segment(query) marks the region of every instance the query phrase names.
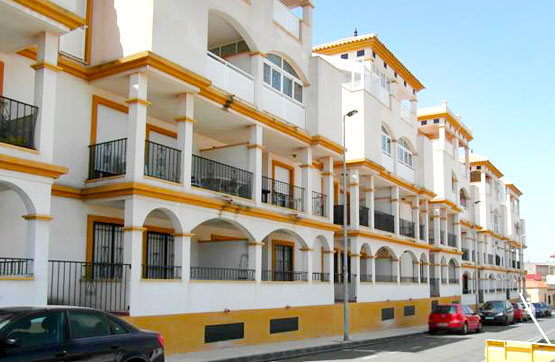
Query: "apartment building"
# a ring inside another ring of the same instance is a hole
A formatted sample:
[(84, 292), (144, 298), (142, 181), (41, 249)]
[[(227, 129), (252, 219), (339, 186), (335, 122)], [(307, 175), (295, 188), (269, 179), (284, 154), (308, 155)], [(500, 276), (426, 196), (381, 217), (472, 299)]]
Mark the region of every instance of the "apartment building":
[[(0, 11), (0, 305), (57, 304), (92, 307), (123, 315), (136, 325), (164, 333), (168, 353), (246, 344), (266, 343), (341, 334), (343, 283), (349, 283), (352, 332), (425, 323), (434, 303), (458, 301), (484, 256), (495, 248), (505, 267), (483, 264), (511, 282), (509, 268), (522, 255), (524, 224), (519, 216), (517, 187), (503, 183), (499, 201), (485, 185), (482, 203), (482, 184), (472, 178), (473, 172), (491, 172), (484, 168), (477, 168), (467, 146), (473, 135), (444, 105), (428, 112), (429, 125), (417, 115), (417, 93), (425, 87), (375, 35), (354, 37), (312, 48), (313, 2), (305, 0), (108, 1), (88, 0), (1, 0)], [(511, 210), (497, 230), (493, 219), (470, 216), (472, 207), (478, 215)], [(347, 203), (349, 248), (342, 249), (343, 193)], [(348, 188), (342, 189), (343, 119), (345, 126)], [(348, 254), (349, 277), (341, 277), (344, 253)], [(465, 164), (456, 163), (460, 148), (467, 148)], [(478, 262), (467, 260), (476, 249)]]

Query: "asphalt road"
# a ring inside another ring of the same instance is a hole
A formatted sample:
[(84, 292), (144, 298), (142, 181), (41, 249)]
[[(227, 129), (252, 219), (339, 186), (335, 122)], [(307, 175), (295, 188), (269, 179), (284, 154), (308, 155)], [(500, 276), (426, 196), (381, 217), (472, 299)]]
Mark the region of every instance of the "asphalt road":
[[(289, 362), (326, 361), (369, 361), (373, 362), (386, 361), (405, 361), (416, 362), (420, 361), (479, 362), (484, 361), (484, 348), (486, 339), (529, 341), (538, 341), (542, 337), (532, 321), (508, 326), (484, 326), (482, 333), (477, 334), (473, 333), (466, 335), (446, 334), (430, 335), (426, 333), (404, 337), (391, 341), (369, 344), (365, 346), (333, 352), (312, 355), (284, 360)], [(555, 316), (550, 318), (538, 321), (549, 339), (555, 339)]]

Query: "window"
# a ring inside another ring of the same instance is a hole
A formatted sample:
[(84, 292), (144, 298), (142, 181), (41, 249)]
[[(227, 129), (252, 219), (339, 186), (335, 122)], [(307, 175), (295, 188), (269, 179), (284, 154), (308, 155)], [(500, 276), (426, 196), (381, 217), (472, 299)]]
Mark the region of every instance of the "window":
[(381, 320), (384, 321), (394, 319), (394, 308), (383, 308), (381, 312)]
[(405, 306), (404, 309), (404, 316), (414, 316), (415, 314), (415, 306), (411, 305), (413, 306)]
[(293, 280), (293, 246), (284, 244), (274, 243), (274, 280), (280, 280), (284, 281)]
[(346, 52), (345, 54), (341, 54), (341, 59), (348, 59), (348, 55)]
[(244, 323), (235, 323), (215, 325), (205, 325), (205, 343), (211, 343), (228, 340), (240, 339), (244, 339)]
[(440, 120), (439, 119), (435, 119), (434, 118), (433, 123), (436, 124), (440, 123)]
[(58, 312), (59, 313), (44, 313), (28, 316), (13, 323), (7, 330), (3, 332), (7, 338), (18, 340), (22, 349), (39, 346), (43, 346), (47, 344), (52, 344), (59, 343), (63, 336), (63, 321), (62, 314)]
[(382, 151), (387, 154), (391, 156), (391, 146), (392, 140), (390, 136), (384, 127), (382, 127)]
[(270, 334), (288, 332), (295, 331), (299, 330), (299, 317), (291, 317), (293, 318), (271, 319), (270, 322)]
[(146, 246), (146, 264), (144, 270), (144, 278), (163, 279), (172, 279), (175, 277), (174, 272), (174, 236), (170, 234), (147, 231)]
[(398, 143), (398, 161), (408, 167), (412, 168), (413, 166), (413, 156), (412, 152), (409, 147), (408, 143), (404, 139), (400, 139)]
[[(300, 80), (298, 75), (290, 64), (282, 58), (273, 54), (267, 54), (264, 64), (264, 82), (285, 95), (296, 100), (297, 101), (302, 103), (303, 97), (303, 90), (302, 81)], [(347, 59), (343, 56), (349, 54), (343, 54), (340, 58)]]
[(237, 54), (244, 52), (249, 51), (249, 49), (245, 41), (241, 41), (227, 44), (221, 46), (215, 47), (209, 50), (212, 53), (222, 58), (225, 58)]
[(361, 57), (365, 55), (365, 50), (358, 50), (356, 54), (358, 56), (356, 57)]
[(469, 181), (474, 182), (480, 182), (481, 180), (481, 172), (479, 171), (471, 171), (470, 178), (471, 180)]
[(109, 336), (115, 334), (121, 334), (122, 327), (109, 320), (107, 317), (100, 313), (76, 311), (69, 311), (69, 317), (71, 337), (75, 339), (91, 338)]
[(422, 121), (421, 123), (422, 125), (426, 125), (427, 123), (427, 121)]
[(123, 236), (122, 225), (109, 223), (95, 222), (93, 228), (93, 249), (92, 262), (95, 263), (92, 270), (94, 278), (118, 278), (122, 276), (123, 252)]

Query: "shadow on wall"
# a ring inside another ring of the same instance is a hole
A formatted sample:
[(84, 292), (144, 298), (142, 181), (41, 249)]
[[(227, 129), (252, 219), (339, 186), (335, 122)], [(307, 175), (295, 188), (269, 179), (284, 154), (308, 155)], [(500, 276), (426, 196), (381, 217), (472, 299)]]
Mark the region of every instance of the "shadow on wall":
[(91, 22), (93, 31), (92, 38), (92, 49), (91, 58), (93, 64), (101, 64), (119, 58), (123, 56), (123, 48), (121, 42), (121, 36), (118, 24), (117, 12), (115, 7), (114, 0), (93, 1), (93, 18)]

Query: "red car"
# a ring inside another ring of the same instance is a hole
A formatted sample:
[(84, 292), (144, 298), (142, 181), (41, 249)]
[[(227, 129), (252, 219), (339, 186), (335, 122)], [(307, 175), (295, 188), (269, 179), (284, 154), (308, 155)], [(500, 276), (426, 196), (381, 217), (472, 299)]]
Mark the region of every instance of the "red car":
[(528, 313), (524, 307), (521, 303), (513, 303), (514, 315), (514, 320), (516, 321), (523, 322), (529, 319)]
[(428, 324), (430, 333), (434, 333), (441, 330), (450, 331), (456, 331), (466, 335), (470, 331), (481, 332), (482, 328), (482, 324), (480, 316), (475, 313), (471, 308), (465, 305), (457, 304), (449, 304), (447, 305), (438, 305), (429, 316)]

